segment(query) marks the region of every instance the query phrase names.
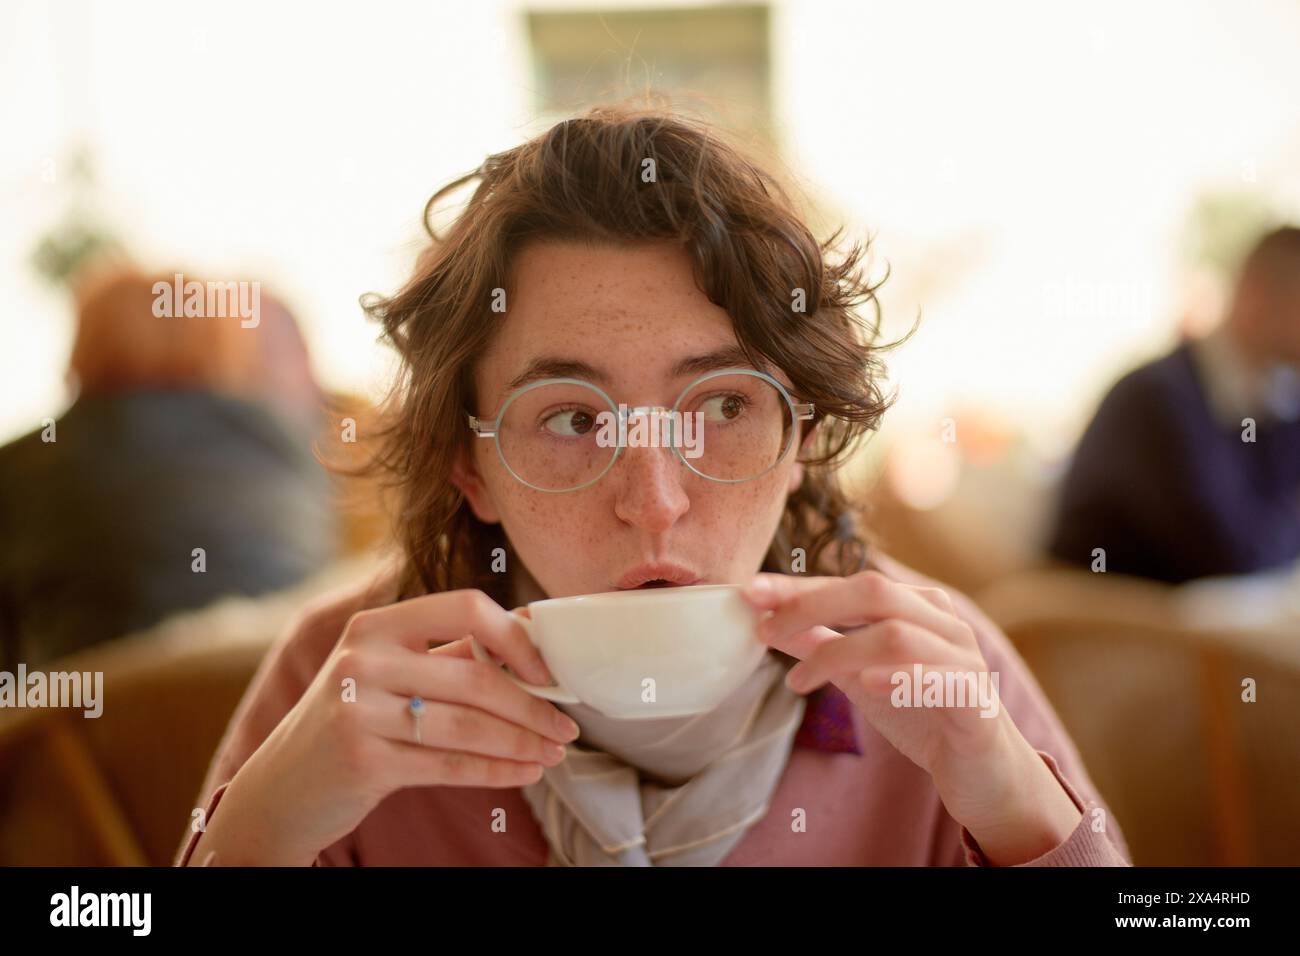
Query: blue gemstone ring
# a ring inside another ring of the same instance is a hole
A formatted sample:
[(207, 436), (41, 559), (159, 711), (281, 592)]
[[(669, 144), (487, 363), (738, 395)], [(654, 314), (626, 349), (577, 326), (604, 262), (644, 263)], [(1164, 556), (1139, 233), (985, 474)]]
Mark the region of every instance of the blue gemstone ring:
[(421, 697), (415, 696), (410, 699), (408, 707), (414, 721), (414, 737), (417, 745), (422, 745), (420, 722), (425, 710), (425, 704)]

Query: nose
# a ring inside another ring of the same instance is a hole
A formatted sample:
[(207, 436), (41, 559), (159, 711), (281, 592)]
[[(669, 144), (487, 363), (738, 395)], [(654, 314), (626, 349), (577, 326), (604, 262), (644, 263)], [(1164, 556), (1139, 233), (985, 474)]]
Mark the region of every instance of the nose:
[(661, 532), (671, 527), (690, 507), (690, 499), (682, 485), (683, 478), (687, 471), (671, 447), (628, 446), (623, 449), (610, 477), (617, 481), (618, 489), (615, 510), (619, 518), (632, 525), (650, 532)]

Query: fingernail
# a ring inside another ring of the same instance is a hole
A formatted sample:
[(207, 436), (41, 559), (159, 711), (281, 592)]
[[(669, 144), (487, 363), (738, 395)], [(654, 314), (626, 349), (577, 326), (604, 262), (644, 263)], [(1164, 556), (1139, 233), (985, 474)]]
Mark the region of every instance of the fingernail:
[(553, 677), (542, 661), (538, 660), (530, 664), (530, 672), (532, 676), (532, 682), (541, 686), (548, 686), (554, 683)]
[(560, 713), (555, 722), (560, 731), (561, 735), (567, 742), (576, 739), (580, 734), (580, 728), (572, 719)]
[(803, 693), (806, 689), (805, 684), (806, 672), (801, 669), (801, 665), (797, 665), (788, 672), (786, 679), (786, 683), (789, 689), (797, 693)]
[(547, 760), (557, 763), (563, 760), (566, 755), (565, 747), (554, 744), (549, 744), (544, 747), (544, 752)]

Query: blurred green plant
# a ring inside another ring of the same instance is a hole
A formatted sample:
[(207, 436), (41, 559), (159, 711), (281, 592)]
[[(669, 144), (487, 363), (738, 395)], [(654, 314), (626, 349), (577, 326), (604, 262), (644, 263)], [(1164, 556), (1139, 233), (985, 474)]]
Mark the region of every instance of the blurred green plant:
[(1245, 190), (1235, 190), (1203, 194), (1195, 203), (1189, 214), (1184, 233), (1182, 253), (1186, 260), (1226, 278), (1234, 274), (1248, 251), (1261, 236), (1280, 221), (1274, 206), (1258, 193)]
[(31, 262), (37, 273), (50, 285), (61, 288), (70, 286), (79, 272), (90, 262), (107, 254), (121, 254), (125, 247), (113, 232), (100, 224), (92, 210), (94, 206), (93, 197), (96, 189), (93, 158), (88, 148), (79, 145), (71, 150), (65, 167), (66, 173), (63, 179), (68, 196), (68, 209), (58, 223), (39, 239), (32, 253)]
[(107, 253), (120, 252), (122, 248), (121, 243), (109, 233), (88, 224), (74, 221), (67, 221), (40, 239), (32, 255), (33, 265), (44, 280), (56, 287), (68, 287), (76, 275), (89, 262)]

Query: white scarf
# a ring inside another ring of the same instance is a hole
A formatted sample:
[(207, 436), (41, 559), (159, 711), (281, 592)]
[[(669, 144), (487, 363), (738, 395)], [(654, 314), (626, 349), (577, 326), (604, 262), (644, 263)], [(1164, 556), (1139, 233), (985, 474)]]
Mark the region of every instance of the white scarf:
[(584, 705), (557, 704), (581, 726), (581, 736), (567, 747), (567, 758), (558, 766), (545, 768), (542, 779), (522, 790), (549, 844), (548, 865), (589, 866), (711, 866), (723, 860), (753, 824), (763, 817), (788, 760), (793, 741), (804, 714), (806, 699), (785, 687), (784, 677), (793, 661), (770, 651), (747, 681), (713, 710), (697, 716), (643, 720), (611, 719)]

